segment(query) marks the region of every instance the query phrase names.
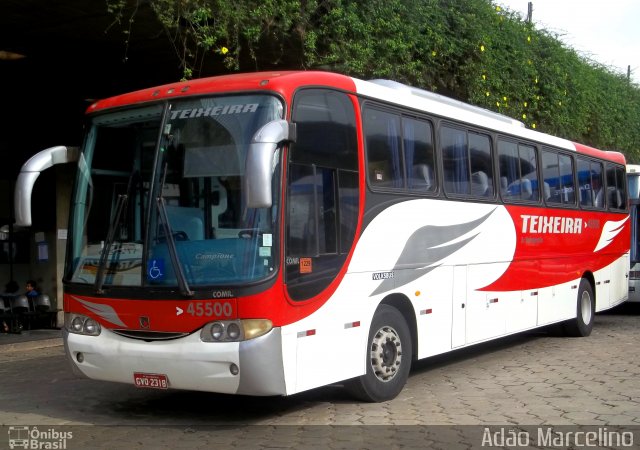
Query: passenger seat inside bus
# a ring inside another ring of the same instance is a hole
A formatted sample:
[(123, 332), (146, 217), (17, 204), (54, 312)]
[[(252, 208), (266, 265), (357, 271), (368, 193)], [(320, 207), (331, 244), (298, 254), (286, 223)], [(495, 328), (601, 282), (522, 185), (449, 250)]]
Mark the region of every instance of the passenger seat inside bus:
[(504, 176), (502, 176), (499, 178), (500, 182), (500, 191), (503, 196), (507, 196), (508, 190), (508, 178)]
[(599, 189), (594, 195), (594, 201), (593, 205), (598, 208), (600, 208), (604, 207), (603, 189)]
[(622, 196), (620, 192), (616, 187), (612, 186), (607, 186), (607, 194), (608, 206), (615, 209), (620, 209), (624, 208), (623, 202), (622, 200)]
[(491, 194), (491, 192), (489, 189), (489, 178), (484, 171), (476, 171), (471, 176), (471, 195), (476, 196), (487, 196)]
[(426, 164), (417, 164), (413, 166), (413, 171), (410, 188), (418, 190), (431, 190), (434, 185), (434, 178), (433, 169)]
[(545, 181), (543, 184), (544, 194), (544, 200), (546, 201), (550, 199), (551, 195), (551, 189), (549, 183)]
[(521, 180), (521, 199), (525, 200), (529, 200), (532, 199), (533, 193), (532, 185), (530, 180), (525, 178)]
[(167, 205), (166, 208), (167, 213), (171, 227), (174, 232), (183, 232), (187, 240), (204, 240), (203, 213), (200, 208), (188, 207), (183, 207), (171, 205)]

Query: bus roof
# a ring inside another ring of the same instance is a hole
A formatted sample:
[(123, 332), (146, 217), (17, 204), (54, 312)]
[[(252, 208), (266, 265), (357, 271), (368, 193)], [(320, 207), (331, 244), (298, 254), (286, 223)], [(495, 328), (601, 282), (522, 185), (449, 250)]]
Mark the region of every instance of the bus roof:
[(597, 149), (561, 138), (525, 128), (521, 122), (504, 115), (436, 94), (389, 80), (378, 80), (366, 81), (331, 72), (315, 71), (272, 71), (224, 75), (178, 82), (140, 90), (97, 101), (86, 110), (88, 114), (131, 105), (190, 96), (220, 93), (271, 91), (288, 98), (300, 87), (305, 86), (330, 87), (367, 97), (410, 108), (476, 126), (487, 128), (493, 131), (580, 153), (613, 161), (625, 165), (625, 159), (622, 153)]
[(284, 95), (301, 86), (329, 86), (355, 93), (355, 85), (352, 78), (342, 75), (329, 72), (299, 71), (281, 71), (279, 72), (259, 72), (225, 75), (177, 82), (124, 94), (97, 101), (87, 109), (87, 113), (93, 113), (107, 109), (147, 102), (206, 94), (258, 91), (270, 91), (279, 93)]

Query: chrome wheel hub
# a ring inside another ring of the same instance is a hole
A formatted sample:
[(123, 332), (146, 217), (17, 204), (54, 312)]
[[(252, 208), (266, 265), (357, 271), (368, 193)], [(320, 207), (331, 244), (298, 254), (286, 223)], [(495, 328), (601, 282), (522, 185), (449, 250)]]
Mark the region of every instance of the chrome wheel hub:
[(580, 301), (580, 306), (582, 318), (585, 324), (590, 324), (592, 317), (592, 309), (591, 298), (588, 292), (584, 291), (582, 294)]
[(370, 353), (372, 369), (376, 377), (383, 382), (387, 382), (393, 379), (397, 373), (402, 361), (402, 344), (399, 336), (396, 330), (389, 326), (382, 326), (376, 333), (372, 340)]

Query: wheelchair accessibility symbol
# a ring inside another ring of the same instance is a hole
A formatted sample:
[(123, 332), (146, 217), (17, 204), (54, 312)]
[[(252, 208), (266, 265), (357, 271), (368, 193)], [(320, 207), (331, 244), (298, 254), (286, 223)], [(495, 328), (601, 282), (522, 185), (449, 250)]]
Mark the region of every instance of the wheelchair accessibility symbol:
[(148, 268), (147, 273), (150, 280), (158, 280), (163, 279), (165, 275), (164, 264), (164, 259), (153, 259), (148, 262)]

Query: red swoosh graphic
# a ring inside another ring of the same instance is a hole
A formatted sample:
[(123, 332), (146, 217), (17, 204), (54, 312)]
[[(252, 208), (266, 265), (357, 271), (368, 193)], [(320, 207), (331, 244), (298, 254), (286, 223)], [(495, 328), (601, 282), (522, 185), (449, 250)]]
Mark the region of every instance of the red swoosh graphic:
[[(595, 272), (611, 264), (629, 250), (630, 240), (630, 225), (626, 221), (621, 232), (617, 234), (609, 245), (597, 253), (593, 253), (600, 238), (604, 224), (608, 221), (620, 221), (625, 215), (609, 213), (596, 213), (585, 211), (557, 210), (552, 211), (520, 206), (507, 207), (513, 221), (516, 233), (516, 249), (512, 262), (501, 278), (478, 290), (483, 291), (510, 291), (536, 289), (561, 284), (579, 278), (587, 271)], [(564, 218), (578, 219), (582, 221), (581, 233), (552, 233), (531, 232), (532, 228), (526, 224), (523, 216), (560, 216)]]

